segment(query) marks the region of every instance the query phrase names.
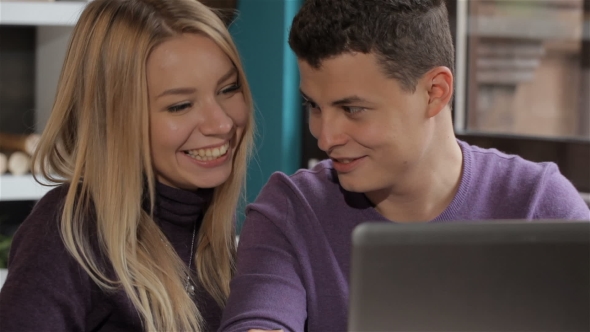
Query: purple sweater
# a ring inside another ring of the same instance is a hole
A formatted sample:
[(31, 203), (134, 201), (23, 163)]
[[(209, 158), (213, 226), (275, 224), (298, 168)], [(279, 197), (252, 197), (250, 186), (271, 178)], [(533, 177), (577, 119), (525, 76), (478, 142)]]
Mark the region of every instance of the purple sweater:
[[(57, 227), (63, 201), (67, 190), (66, 185), (50, 191), (38, 202), (29, 216), (20, 227), (15, 235), (10, 251), (8, 277), (0, 293), (0, 332), (15, 331), (143, 331), (139, 315), (124, 292), (120, 290), (113, 293), (106, 293), (100, 289), (66, 250)], [(172, 188), (157, 184), (156, 220), (180, 257), (188, 264), (194, 222), (201, 223), (203, 212), (211, 197), (211, 190), (201, 190), (195, 193)], [(221, 316), (221, 309), (208, 293), (198, 287), (197, 304), (206, 322), (208, 331), (214, 331), (218, 328)]]
[[(286, 331), (346, 331), (347, 327), (351, 244), (351, 233), (356, 226), (365, 221), (390, 222), (377, 212), (363, 194), (348, 192), (340, 187), (331, 163), (328, 159), (310, 170), (302, 170), (289, 177), (281, 173), (273, 174), (255, 202), (249, 206), (238, 249), (237, 274), (231, 284), (231, 294), (223, 316), (220, 331), (246, 331), (250, 328), (269, 329), (282, 329)], [(503, 154), (496, 150), (485, 150), (459, 141), (464, 156), (463, 173), (459, 189), (448, 208), (431, 222), (442, 222), (458, 220), (507, 219), (590, 219), (590, 211), (571, 183), (563, 177), (554, 163), (533, 163), (516, 156)]]

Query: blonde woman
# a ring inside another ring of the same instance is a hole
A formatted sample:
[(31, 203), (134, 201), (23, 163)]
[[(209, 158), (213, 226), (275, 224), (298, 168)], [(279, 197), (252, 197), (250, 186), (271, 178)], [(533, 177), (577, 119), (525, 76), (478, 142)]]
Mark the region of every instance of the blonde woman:
[(234, 215), (244, 182), (246, 166), (253, 139), (253, 121), (251, 96), (236, 49), (224, 24), (212, 11), (195, 0), (94, 0), (87, 5), (75, 28), (63, 68), (54, 107), (35, 157), (45, 177), (60, 185), (40, 200), (15, 235), (9, 261), (9, 272), (0, 296), (0, 330), (5, 331), (213, 331), (217, 329), (234, 267)]

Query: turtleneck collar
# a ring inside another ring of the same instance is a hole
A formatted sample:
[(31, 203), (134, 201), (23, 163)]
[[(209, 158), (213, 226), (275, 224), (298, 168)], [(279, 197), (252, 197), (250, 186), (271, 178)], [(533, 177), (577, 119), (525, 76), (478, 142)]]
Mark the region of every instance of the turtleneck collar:
[(206, 208), (211, 200), (213, 193), (213, 189), (199, 189), (195, 191), (190, 191), (181, 189), (173, 188), (158, 182), (156, 185), (156, 197), (155, 212), (156, 218), (162, 223), (167, 222), (181, 227), (192, 228), (195, 222), (200, 221)]

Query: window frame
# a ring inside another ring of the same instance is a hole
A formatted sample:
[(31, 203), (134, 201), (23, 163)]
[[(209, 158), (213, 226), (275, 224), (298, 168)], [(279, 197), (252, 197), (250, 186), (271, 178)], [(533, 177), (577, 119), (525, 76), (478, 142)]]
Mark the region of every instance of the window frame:
[[(505, 153), (516, 154), (528, 160), (539, 162), (553, 162), (557, 164), (562, 174), (573, 183), (584, 199), (590, 206), (590, 136), (586, 138), (558, 137), (541, 137), (512, 134), (487, 133), (467, 130), (467, 126), (469, 98), (468, 83), (469, 76), (468, 65), (470, 60), (468, 52), (469, 48), (469, 37), (467, 33), (469, 5), (470, 0), (446, 0), (456, 53), (455, 84), (455, 97), (453, 103), (453, 119), (456, 137), (471, 144), (486, 148), (495, 148)], [(582, 68), (590, 71), (590, 36), (583, 36), (582, 55)], [(584, 0), (585, 25), (587, 31), (589, 24), (590, 0)]]

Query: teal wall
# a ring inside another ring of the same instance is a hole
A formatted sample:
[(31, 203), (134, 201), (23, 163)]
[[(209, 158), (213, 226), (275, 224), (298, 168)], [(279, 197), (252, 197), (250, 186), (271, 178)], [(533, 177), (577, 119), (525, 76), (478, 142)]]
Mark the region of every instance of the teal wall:
[[(238, 16), (230, 27), (230, 31), (239, 50), (253, 95), (257, 128), (256, 150), (248, 171), (247, 190), (248, 202), (252, 202), (273, 172), (278, 171), (290, 174), (296, 171), (300, 164), (301, 152), (301, 103), (298, 90), (299, 80), (296, 58), (288, 46), (288, 34), (292, 20), (303, 0), (238, 0)], [(244, 216), (240, 215), (239, 227)]]

